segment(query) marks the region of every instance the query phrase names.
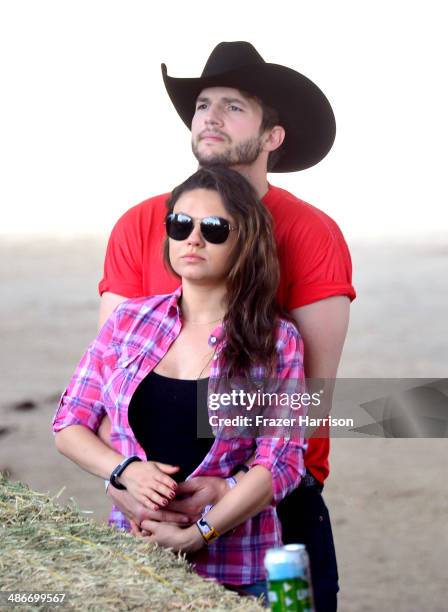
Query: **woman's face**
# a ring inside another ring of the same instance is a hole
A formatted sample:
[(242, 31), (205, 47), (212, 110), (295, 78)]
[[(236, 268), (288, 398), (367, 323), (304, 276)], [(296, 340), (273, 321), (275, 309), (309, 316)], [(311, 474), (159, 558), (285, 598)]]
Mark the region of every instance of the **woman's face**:
[(199, 221), (205, 217), (216, 216), (226, 219), (233, 228), (236, 224), (225, 208), (220, 195), (215, 191), (201, 188), (186, 192), (180, 196), (174, 207), (173, 212), (178, 214), (182, 213), (195, 219), (194, 228), (190, 235), (185, 240), (175, 240), (169, 237), (169, 255), (171, 264), (176, 273), (184, 279), (204, 285), (215, 285), (224, 283), (230, 268), (232, 259), (232, 253), (237, 240), (237, 231), (231, 231), (226, 241), (221, 244), (213, 244), (205, 240), (201, 233)]

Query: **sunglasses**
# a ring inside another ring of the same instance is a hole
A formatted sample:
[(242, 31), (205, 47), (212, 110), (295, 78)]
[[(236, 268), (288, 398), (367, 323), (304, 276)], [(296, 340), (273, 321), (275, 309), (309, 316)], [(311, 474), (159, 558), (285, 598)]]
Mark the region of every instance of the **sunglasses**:
[(223, 244), (227, 239), (231, 231), (238, 229), (230, 225), (229, 221), (223, 218), (216, 216), (205, 217), (199, 220), (192, 217), (184, 213), (169, 213), (165, 218), (166, 231), (169, 238), (179, 241), (187, 239), (191, 234), (194, 228), (195, 220), (200, 222), (200, 230), (203, 237), (206, 241), (212, 244)]

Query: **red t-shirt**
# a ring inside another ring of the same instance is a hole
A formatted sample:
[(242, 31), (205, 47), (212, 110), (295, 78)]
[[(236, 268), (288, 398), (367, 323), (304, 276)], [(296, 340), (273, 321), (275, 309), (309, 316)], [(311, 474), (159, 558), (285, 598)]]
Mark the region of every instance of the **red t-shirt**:
[[(281, 272), (281, 279), (277, 296), (279, 303), (289, 311), (296, 308), (333, 296), (344, 295), (353, 300), (356, 294), (352, 284), (352, 271), (350, 254), (342, 233), (336, 223), (325, 213), (278, 187), (270, 186), (262, 201), (272, 214)], [(107, 291), (130, 298), (170, 293), (179, 286), (179, 279), (164, 266), (162, 248), (165, 235), (164, 219), (166, 214), (165, 202), (169, 194), (164, 194), (148, 199), (127, 211), (118, 221), (112, 231), (107, 248), (104, 266), (104, 275), (99, 284), (100, 294)], [(306, 466), (322, 483), (329, 473), (329, 438), (311, 438), (305, 456)]]

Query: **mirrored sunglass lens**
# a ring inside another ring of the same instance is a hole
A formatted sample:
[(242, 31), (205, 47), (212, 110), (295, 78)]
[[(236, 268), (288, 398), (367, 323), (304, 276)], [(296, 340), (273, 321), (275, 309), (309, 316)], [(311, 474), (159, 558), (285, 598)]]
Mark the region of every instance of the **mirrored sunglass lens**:
[(175, 240), (183, 240), (187, 238), (191, 233), (193, 229), (193, 222), (191, 218), (185, 215), (170, 214), (167, 218), (166, 225), (167, 229), (167, 233), (169, 237)]
[(215, 244), (221, 244), (227, 240), (230, 231), (229, 224), (226, 220), (219, 217), (209, 217), (202, 220), (201, 225), (201, 232), (204, 238), (209, 242)]

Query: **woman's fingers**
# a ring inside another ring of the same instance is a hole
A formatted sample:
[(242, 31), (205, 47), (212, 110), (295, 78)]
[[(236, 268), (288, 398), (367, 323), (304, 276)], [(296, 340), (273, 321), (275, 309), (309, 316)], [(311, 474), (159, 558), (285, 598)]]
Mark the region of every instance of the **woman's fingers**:
[(156, 467), (163, 472), (169, 474), (175, 473), (180, 470), (179, 466), (174, 466), (167, 464), (166, 464), (159, 462), (153, 462)]
[(149, 477), (151, 480), (151, 486), (160, 494), (170, 499), (174, 498), (177, 485), (176, 481), (171, 478), (161, 471), (160, 466), (164, 466), (178, 472), (178, 466), (171, 466), (157, 462), (149, 462), (145, 465), (149, 472)]
[(155, 479), (144, 484), (142, 492), (150, 499), (161, 506), (166, 506), (175, 496), (175, 492), (172, 488), (165, 485), (159, 482)]
[(143, 488), (137, 493), (136, 498), (139, 501), (147, 508), (154, 511), (157, 511), (166, 506), (169, 502), (169, 500), (156, 492), (153, 487)]
[(147, 461), (149, 462), (135, 462), (129, 465), (123, 474), (123, 483), (134, 497), (147, 508), (153, 511), (157, 511), (161, 508), (165, 507), (169, 502), (174, 499), (177, 483), (165, 473), (167, 472), (176, 473), (180, 467), (157, 462)]
[(164, 496), (170, 500), (174, 499), (176, 492), (176, 483), (173, 481), (174, 486), (169, 482), (170, 478), (167, 483), (166, 477), (155, 476), (157, 483), (156, 489), (158, 493)]
[(165, 497), (161, 495), (158, 494), (156, 490), (153, 489), (152, 491), (148, 493), (148, 498), (153, 502), (158, 505), (158, 506), (163, 507), (167, 505), (169, 500)]
[(142, 531), (137, 523), (131, 519), (129, 520), (131, 529), (131, 534), (138, 537), (141, 537), (143, 533), (143, 531)]
[(146, 509), (153, 511), (157, 511), (160, 509), (158, 505), (152, 501), (148, 495), (142, 492), (143, 493), (135, 493), (134, 496)]
[(156, 531), (160, 524), (159, 522), (148, 519), (149, 520), (142, 521), (142, 529), (152, 534)]

